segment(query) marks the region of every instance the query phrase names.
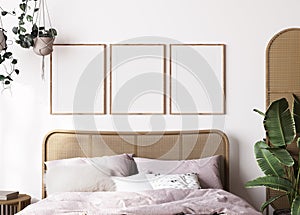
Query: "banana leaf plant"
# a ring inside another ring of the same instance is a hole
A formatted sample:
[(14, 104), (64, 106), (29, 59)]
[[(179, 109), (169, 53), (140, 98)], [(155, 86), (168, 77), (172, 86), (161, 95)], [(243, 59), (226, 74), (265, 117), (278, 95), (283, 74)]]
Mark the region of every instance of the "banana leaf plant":
[(287, 195), (288, 198), (292, 215), (300, 215), (300, 170), (299, 172), (300, 161), (299, 156), (295, 159), (287, 148), (289, 144), (296, 142), (299, 149), (300, 120), (300, 100), (294, 95), (294, 100), (292, 110), (290, 110), (288, 102), (285, 98), (280, 99), (275, 101), (270, 105), (265, 113), (258, 110), (253, 110), (255, 111), (263, 116), (264, 120), (263, 122), (266, 133), (266, 139), (264, 139), (255, 143), (254, 150), (257, 162), (259, 166), (265, 175), (250, 181), (245, 184), (247, 188), (260, 186), (264, 186), (272, 190), (283, 191), (278, 196), (272, 197), (262, 204), (260, 208), (262, 212), (269, 204)]

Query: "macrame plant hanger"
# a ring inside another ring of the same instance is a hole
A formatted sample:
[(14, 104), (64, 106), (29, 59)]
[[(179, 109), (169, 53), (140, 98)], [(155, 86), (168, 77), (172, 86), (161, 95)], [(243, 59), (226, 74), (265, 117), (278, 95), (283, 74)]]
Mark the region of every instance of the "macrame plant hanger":
[[(44, 81), (45, 79), (45, 70), (44, 72), (45, 66), (45, 56), (49, 54), (53, 51), (53, 46), (54, 37), (49, 40), (50, 37), (45, 37), (41, 36), (41, 32), (46, 30), (46, 14), (47, 12), (47, 17), (50, 28), (48, 29), (52, 29), (52, 25), (48, 8), (46, 0), (40, 0), (39, 5), (39, 12), (36, 18), (36, 20), (35, 24), (39, 23), (38, 24), (38, 32), (37, 37), (35, 41), (36, 44), (38, 41), (41, 42), (41, 45), (38, 45), (34, 44), (38, 47), (35, 47), (35, 53), (42, 56), (42, 72), (41, 76)], [(44, 28), (45, 29), (40, 29), (41, 25), (42, 23)]]

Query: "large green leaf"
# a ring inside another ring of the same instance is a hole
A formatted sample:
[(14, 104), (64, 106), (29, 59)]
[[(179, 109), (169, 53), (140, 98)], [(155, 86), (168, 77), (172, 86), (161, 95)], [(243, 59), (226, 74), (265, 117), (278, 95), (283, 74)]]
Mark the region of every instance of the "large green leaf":
[(289, 152), (285, 149), (277, 148), (270, 148), (268, 149), (274, 156), (275, 154), (275, 156), (279, 161), (281, 163), (284, 165), (289, 166), (289, 167), (294, 165), (294, 161), (292, 157)]
[(291, 182), (289, 180), (278, 177), (270, 176), (263, 176), (265, 177), (260, 177), (255, 179), (251, 181), (248, 181), (245, 185), (245, 187), (249, 188), (252, 187), (264, 186), (274, 190), (285, 191), (283, 192), (289, 193), (293, 191), (293, 186)]
[(300, 213), (300, 196), (298, 195), (299, 196), (295, 196), (297, 197), (293, 200), (291, 208), (291, 214), (294, 215), (299, 215)]
[(264, 211), (267, 206), (278, 199), (287, 195), (285, 192), (284, 194), (270, 198), (270, 199), (261, 205), (260, 210), (262, 213)]
[(258, 164), (261, 169), (265, 174), (266, 175), (270, 175), (275, 176), (284, 177), (285, 173), (284, 169), (279, 160), (268, 150), (270, 148), (264, 141), (260, 141), (256, 143), (254, 147), (255, 151), (255, 154), (257, 161)]
[(294, 101), (293, 104), (293, 113), (295, 124), (296, 129), (296, 133), (299, 134), (300, 132), (300, 101), (297, 96), (293, 94)]
[(292, 115), (288, 107), (288, 103), (286, 99), (282, 98), (273, 102), (272, 103), (266, 112), (266, 115), (264, 121), (264, 125), (267, 132), (267, 135), (271, 144), (277, 147), (284, 146), (291, 143), (294, 140), (295, 136), (295, 127)]

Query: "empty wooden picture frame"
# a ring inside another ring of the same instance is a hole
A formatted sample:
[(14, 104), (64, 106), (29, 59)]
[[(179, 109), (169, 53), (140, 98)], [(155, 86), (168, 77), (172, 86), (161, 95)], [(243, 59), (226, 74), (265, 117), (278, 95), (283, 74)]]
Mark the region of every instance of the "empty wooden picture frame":
[(180, 115), (181, 114), (197, 114), (202, 115), (225, 114), (225, 44), (171, 44), (170, 47), (170, 114)]
[(127, 114), (131, 115), (140, 114), (166, 114), (166, 95), (165, 97), (166, 89), (165, 85), (166, 63), (166, 45), (162, 44), (114, 44), (110, 46), (110, 114)]
[(99, 115), (107, 113), (106, 112), (106, 44), (55, 44), (54, 50), (50, 58), (50, 71), (51, 69), (50, 78), (50, 113), (54, 115)]

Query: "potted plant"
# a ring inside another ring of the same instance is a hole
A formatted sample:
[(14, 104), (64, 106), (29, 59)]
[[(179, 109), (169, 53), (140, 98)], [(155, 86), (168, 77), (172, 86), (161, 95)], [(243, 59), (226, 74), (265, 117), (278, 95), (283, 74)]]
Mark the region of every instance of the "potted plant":
[(261, 212), (270, 204), (276, 200), (285, 196), (287, 196), (289, 201), (290, 209), (292, 215), (300, 215), (300, 173), (299, 169), (300, 163), (299, 155), (295, 157), (287, 148), (291, 144), (297, 143), (298, 149), (299, 147), (300, 138), (296, 135), (300, 133), (300, 103), (298, 98), (294, 95), (294, 101), (292, 110), (290, 110), (287, 100), (284, 98), (274, 101), (267, 109), (266, 113), (256, 110), (255, 111), (262, 115), (265, 118), (263, 122), (266, 133), (266, 139), (256, 142), (254, 148), (256, 159), (259, 166), (266, 176), (263, 176), (247, 182), (245, 186), (249, 188), (251, 187), (264, 186), (273, 190), (282, 191), (278, 195), (269, 199), (261, 205)]
[[(49, 13), (47, 7), (46, 0), (22, 0), (19, 6), (21, 10), (21, 14), (18, 18), (19, 22), (18, 21), (18, 26), (13, 27), (12, 32), (18, 36), (15, 42), (23, 48), (28, 48), (33, 47), (34, 52), (39, 55), (45, 56), (51, 53), (53, 49), (52, 47), (54, 40), (57, 35), (56, 29), (52, 28)], [(49, 28), (46, 28), (46, 23), (45, 16), (47, 15), (50, 26)], [(27, 25), (31, 26), (29, 31)]]
[(12, 78), (13, 74), (19, 74), (19, 70), (16, 68), (17, 60), (13, 56), (12, 52), (7, 51), (7, 41), (6, 30), (3, 28), (2, 17), (7, 15), (8, 14), (15, 15), (15, 12), (8, 12), (4, 10), (0, 7), (1, 14), (0, 15), (0, 25), (1, 23), (0, 32), (0, 81), (2, 84), (3, 89), (4, 89), (8, 88), (13, 80)]
[(57, 34), (55, 29), (52, 29), (46, 30), (43, 28), (42, 30), (40, 27), (38, 35), (34, 40), (33, 50), (37, 55), (44, 56), (49, 55), (53, 50), (53, 45), (55, 38), (55, 37)]
[[(52, 28), (48, 8), (45, 0), (20, 0), (22, 1), (19, 5), (21, 12), (20, 16), (18, 17), (19, 23), (18, 21), (18, 26), (13, 27), (12, 32), (18, 36), (15, 42), (23, 48), (28, 48), (33, 47), (33, 51), (38, 55), (43, 56), (42, 63), (42, 79), (44, 79), (44, 56), (49, 55), (53, 50), (53, 44), (57, 33), (56, 29)], [(46, 17), (48, 18), (49, 26), (51, 27), (46, 28)], [(27, 29), (29, 24), (30, 30)]]

